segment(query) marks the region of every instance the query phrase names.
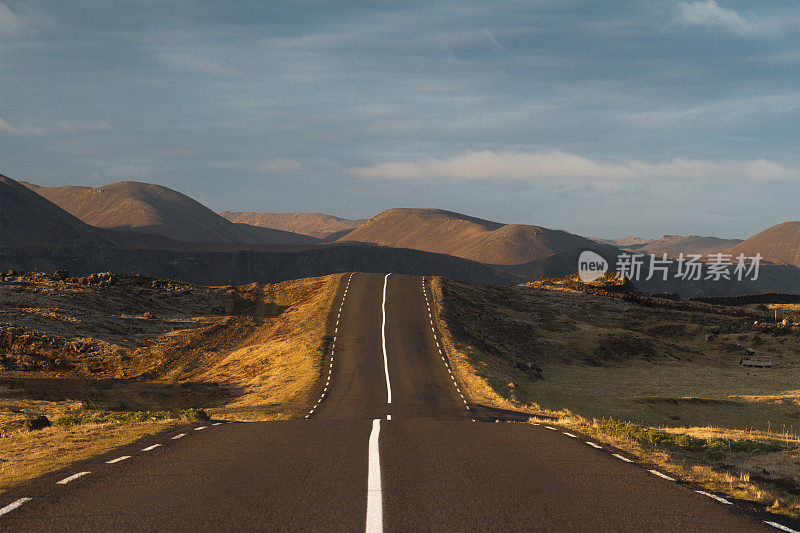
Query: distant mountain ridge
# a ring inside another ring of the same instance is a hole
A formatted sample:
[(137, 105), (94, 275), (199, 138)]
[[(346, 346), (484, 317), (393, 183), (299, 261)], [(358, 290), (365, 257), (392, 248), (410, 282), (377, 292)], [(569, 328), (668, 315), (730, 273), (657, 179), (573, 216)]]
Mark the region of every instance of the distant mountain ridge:
[(88, 224), (101, 228), (132, 231), (162, 236), (179, 241), (203, 243), (300, 244), (315, 244), (317, 240), (307, 236), (276, 230), (232, 223), (188, 196), (163, 186), (132, 181), (121, 181), (97, 188), (79, 186), (45, 187), (24, 183), (32, 190)]
[(759, 254), (765, 259), (772, 262), (793, 265), (800, 268), (800, 221), (787, 221), (773, 226), (751, 237), (731, 248), (728, 252), (734, 255), (742, 253), (749, 257)]
[(630, 248), (642, 253), (660, 255), (666, 253), (668, 257), (678, 257), (681, 253), (688, 254), (698, 254), (702, 256), (724, 252), (728, 249), (742, 242), (742, 239), (724, 239), (716, 237), (710, 237), (694, 235), (685, 236), (677, 235), (664, 235), (662, 238), (642, 245), (623, 247), (624, 248)]
[(322, 239), (326, 239), (334, 235), (338, 238), (366, 222), (366, 219), (345, 219), (322, 213), (305, 212), (297, 213), (285, 212), (281, 213), (259, 212), (241, 212), (223, 211), (218, 214), (232, 222), (292, 232)]
[(384, 211), (343, 237), (340, 241), (368, 242), (385, 246), (402, 247), (450, 255), (488, 264), (509, 265), (526, 263), (568, 250), (595, 247), (596, 243), (588, 239), (559, 230), (529, 225), (504, 224), (439, 209), (423, 209), (401, 208)]

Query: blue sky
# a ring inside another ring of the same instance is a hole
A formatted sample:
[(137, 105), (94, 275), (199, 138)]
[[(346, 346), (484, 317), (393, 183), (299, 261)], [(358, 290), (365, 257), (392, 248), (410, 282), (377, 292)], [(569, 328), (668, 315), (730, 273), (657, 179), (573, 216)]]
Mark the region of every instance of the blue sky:
[(367, 217), (390, 207), (438, 207), (504, 222), (529, 223), (600, 237), (673, 233), (746, 237), (776, 223), (800, 218), (800, 10), (797, 2), (672, 1), (614, 2), (544, 0), (524, 2), (169, 2), (49, 2), (3, 0), (0, 4), (0, 173), (46, 185), (100, 185), (126, 178), (154, 182), (180, 190), (216, 210), (321, 211), (347, 217)]

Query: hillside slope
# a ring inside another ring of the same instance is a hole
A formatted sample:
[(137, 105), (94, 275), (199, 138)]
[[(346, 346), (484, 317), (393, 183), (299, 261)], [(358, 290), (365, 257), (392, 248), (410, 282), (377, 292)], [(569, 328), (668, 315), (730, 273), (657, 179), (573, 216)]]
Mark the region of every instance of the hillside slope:
[(707, 237), (695, 235), (686, 236), (674, 235), (664, 235), (661, 239), (639, 246), (630, 246), (628, 247), (642, 253), (659, 255), (666, 253), (668, 257), (677, 257), (680, 253), (689, 254), (697, 254), (705, 256), (710, 254), (721, 253), (732, 247), (737, 245), (743, 241), (740, 239), (724, 239), (716, 237)]
[(364, 223), (367, 219), (345, 219), (322, 213), (295, 213), (241, 212), (221, 211), (219, 215), (235, 223), (242, 223), (255, 226), (292, 232), (322, 239), (335, 234), (341, 236)]
[(79, 186), (43, 187), (30, 184), (25, 185), (86, 223), (101, 228), (133, 231), (158, 235), (185, 242), (275, 244), (312, 244), (317, 241), (309, 237), (276, 230), (234, 224), (186, 195), (159, 185), (128, 181), (123, 181), (96, 188)]
[(800, 221), (789, 221), (771, 227), (753, 236), (730, 249), (728, 253), (736, 255), (743, 253), (747, 256), (754, 256), (759, 252), (764, 259), (775, 262), (789, 264), (800, 267)]
[(13, 179), (0, 175), (0, 248), (45, 248), (50, 250), (71, 249), (89, 247), (107, 247), (111, 244), (103, 238), (98, 231)]
[(507, 225), (437, 209), (390, 209), (372, 218), (339, 240), (367, 242), (388, 246), (409, 248), (451, 255), (488, 264), (509, 265), (525, 263), (564, 251), (580, 248), (591, 248), (597, 246), (593, 241), (559, 230), (554, 230), (532, 225)]

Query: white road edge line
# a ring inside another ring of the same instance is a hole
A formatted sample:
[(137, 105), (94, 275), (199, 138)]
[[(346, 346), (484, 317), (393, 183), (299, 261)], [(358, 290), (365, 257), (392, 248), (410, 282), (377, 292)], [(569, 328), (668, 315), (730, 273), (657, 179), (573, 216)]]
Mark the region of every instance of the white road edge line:
[(201, 426), (193, 429), (196, 431), (202, 430), (207, 428), (207, 426)]
[(145, 452), (154, 450), (155, 449), (162, 446), (161, 444), (155, 444), (142, 449), (141, 451)]
[(382, 347), (384, 362), (384, 367), (387, 390), (387, 403), (392, 404), (392, 398), (390, 381), (388, 369), (388, 361), (386, 347), (386, 336), (385, 332), (386, 326), (386, 301), (388, 278), (391, 274), (390, 273), (385, 275), (384, 282), (382, 308), (382, 328), (381, 332), (382, 340)]
[(613, 453), (612, 456), (616, 457), (616, 458), (628, 463), (633, 463), (633, 460), (630, 459), (619, 454)]
[(790, 533), (800, 533), (796, 530), (792, 529), (788, 527), (772, 521), (764, 521), (764, 523), (773, 527), (780, 530)]
[(571, 433), (567, 432), (563, 432), (563, 434), (569, 437), (573, 438), (577, 438), (577, 436)]
[(554, 427), (549, 426), (545, 426), (546, 428), (547, 429), (556, 431), (557, 429)]
[(171, 436), (171, 440), (176, 440), (181, 438), (187, 435), (186, 433), (181, 433), (176, 435), (172, 437)]
[(366, 533), (379, 533), (383, 531), (382, 494), (379, 445), (380, 419), (374, 419), (368, 445), (369, 452), (368, 459), (367, 502), (366, 522), (365, 529)]
[(29, 497), (22, 497), (4, 507), (0, 508), (0, 516), (8, 513), (18, 508), (27, 502), (33, 499)]
[(656, 470), (650, 469), (649, 472), (656, 476), (666, 480), (675, 482), (677, 480), (676, 479), (666, 475)]
[(62, 485), (64, 485), (70, 482), (83, 476), (87, 475), (91, 472), (89, 471), (82, 471), (84, 472), (79, 472), (61, 480), (55, 483)]
[(724, 498), (708, 492), (700, 490), (696, 490), (695, 492), (702, 495), (709, 497), (721, 503), (728, 505), (732, 505), (732, 503), (726, 499)]
[(112, 464), (123, 461), (130, 458), (132, 456), (121, 456), (114, 459), (105, 462), (108, 464)]
[(586, 445), (587, 444), (592, 447), (598, 449), (602, 449), (602, 446), (590, 441), (586, 441)]

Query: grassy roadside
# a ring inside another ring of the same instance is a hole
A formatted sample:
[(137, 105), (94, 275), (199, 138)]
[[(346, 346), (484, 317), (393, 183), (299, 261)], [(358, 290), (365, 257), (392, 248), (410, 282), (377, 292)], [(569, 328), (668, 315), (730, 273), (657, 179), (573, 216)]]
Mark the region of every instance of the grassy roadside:
[[(303, 411), (320, 374), (326, 345), (327, 323), (343, 274), (264, 285), (254, 284), (238, 287), (181, 287), (181, 295), (162, 290), (159, 281), (141, 288), (139, 279), (98, 286), (50, 280), (45, 276), (18, 278), (4, 287), (0, 282), (0, 297), (8, 296), (9, 305), (0, 312), (0, 320), (14, 335), (3, 360), (7, 366), (16, 353), (29, 353), (37, 368), (0, 367), (0, 493), (21, 482), (191, 420), (218, 419), (253, 421), (289, 419)], [(131, 292), (146, 296), (149, 311), (132, 314), (128, 308)], [(23, 428), (24, 419), (44, 415), (54, 424), (32, 432)], [(85, 360), (91, 360), (92, 369), (84, 372)], [(96, 337), (87, 336), (86, 328), (96, 332)], [(24, 346), (19, 339), (34, 339)], [(64, 306), (63, 299), (70, 299), (71, 307)]]
[[(533, 421), (544, 421), (590, 435), (593, 439), (616, 447), (646, 463), (710, 490), (753, 502), (759, 508), (800, 518), (800, 439), (789, 424), (796, 419), (797, 392), (794, 362), (784, 354), (791, 353), (797, 341), (787, 337), (764, 338), (759, 348), (773, 351), (781, 373), (767, 374), (747, 371), (728, 364), (727, 337), (739, 339), (743, 336), (727, 318), (716, 319), (648, 309), (645, 313), (628, 303), (561, 291), (557, 293), (528, 287), (498, 288), (473, 286), (432, 277), (435, 317), (452, 366), (471, 402), (530, 413)], [(776, 422), (753, 428), (752, 424), (765, 414)], [(647, 360), (637, 352), (643, 347), (660, 358)]]

